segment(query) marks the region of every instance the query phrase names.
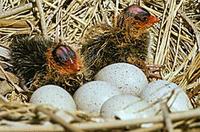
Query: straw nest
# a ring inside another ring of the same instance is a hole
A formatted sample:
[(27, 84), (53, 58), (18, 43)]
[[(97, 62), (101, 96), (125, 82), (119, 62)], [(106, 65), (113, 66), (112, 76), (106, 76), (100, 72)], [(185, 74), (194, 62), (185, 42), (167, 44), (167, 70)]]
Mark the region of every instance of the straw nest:
[[(187, 93), (193, 103), (194, 107), (198, 107), (200, 102), (200, 96), (199, 92), (200, 86), (200, 18), (200, 0), (159, 0), (155, 1), (151, 0), (136, 1), (132, 0), (60, 0), (43, 0), (43, 3), (39, 0), (2, 0), (0, 3), (0, 46), (0, 91), (1, 95), (0, 110), (0, 131), (63, 131), (67, 129), (71, 131), (94, 130), (112, 130), (114, 129), (126, 131), (130, 131), (133, 129), (137, 131), (143, 131), (166, 130), (170, 131), (174, 129), (195, 130), (200, 127), (199, 122), (200, 110), (198, 109), (180, 113), (168, 113), (165, 107), (163, 110), (163, 116), (156, 116), (151, 119), (147, 118), (139, 120), (103, 122), (102, 118), (92, 117), (81, 112), (71, 113), (62, 112), (51, 107), (30, 105), (26, 103), (30, 95), (20, 84), (19, 79), (11, 73), (6, 71), (11, 66), (8, 62), (9, 58), (9, 46), (12, 35), (25, 33), (32, 34), (43, 34), (46, 38), (47, 36), (57, 41), (62, 40), (76, 48), (80, 48), (79, 42), (90, 27), (100, 23), (106, 23), (112, 26), (113, 18), (125, 7), (130, 4), (135, 3), (139, 4), (161, 19), (160, 23), (151, 28), (151, 51), (149, 54), (149, 63), (161, 65), (164, 67), (161, 72), (163, 78), (176, 83), (182, 87)], [(150, 122), (155, 124), (151, 127), (147, 128), (141, 128), (141, 124)]]

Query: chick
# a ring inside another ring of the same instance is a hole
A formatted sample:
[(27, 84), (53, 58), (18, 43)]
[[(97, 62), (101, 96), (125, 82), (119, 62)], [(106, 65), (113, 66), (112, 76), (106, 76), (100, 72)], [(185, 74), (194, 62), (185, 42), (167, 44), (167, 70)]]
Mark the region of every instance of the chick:
[(151, 26), (159, 21), (158, 17), (153, 16), (145, 9), (137, 5), (131, 5), (123, 10), (117, 17), (117, 21), (115, 26), (110, 26), (105, 24), (101, 25), (97, 25), (90, 29), (83, 38), (82, 44), (82, 48), (81, 52), (85, 58), (85, 63), (88, 68), (92, 71), (91, 76), (93, 76), (102, 68), (110, 64), (120, 62), (125, 62), (133, 64), (144, 70), (147, 76), (151, 76), (146, 63), (147, 56), (149, 44), (149, 34), (148, 30)]
[(83, 82), (83, 76), (81, 72), (82, 66), (82, 62), (80, 57), (78, 53), (74, 51), (71, 47), (63, 43), (59, 43), (57, 44), (50, 40), (45, 39), (41, 36), (37, 36), (33, 37), (26, 35), (17, 35), (13, 40), (10, 46), (11, 52), (11, 63), (14, 67), (14, 71), (19, 77), (23, 79), (25, 84), (29, 89), (34, 90), (39, 87), (43, 85), (49, 84), (53, 84), (58, 85), (66, 89), (69, 93), (73, 94), (76, 90)]

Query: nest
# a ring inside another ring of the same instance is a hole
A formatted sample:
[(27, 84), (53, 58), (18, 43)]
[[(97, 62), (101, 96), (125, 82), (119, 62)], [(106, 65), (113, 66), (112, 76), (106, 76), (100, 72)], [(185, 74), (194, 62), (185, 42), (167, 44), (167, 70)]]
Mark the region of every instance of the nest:
[[(159, 23), (150, 29), (151, 43), (151, 51), (148, 56), (149, 63), (163, 66), (162, 73), (162, 78), (174, 82), (182, 87), (188, 94), (194, 107), (198, 107), (200, 102), (200, 52), (200, 4), (198, 0), (171, 0), (165, 1), (159, 0), (155, 1), (151, 0), (136, 1), (124, 0), (66, 0), (59, 0), (55, 1), (47, 0), (43, 0), (43, 4), (38, 0), (32, 1), (26, 0), (22, 1), (18, 0), (13, 1), (7, 0), (3, 0), (0, 4), (0, 46), (0, 79), (1, 107), (0, 112), (1, 122), (0, 131), (28, 131), (61, 131), (68, 130), (72, 131), (93, 130), (102, 130), (108, 131), (112, 129), (127, 131), (135, 130), (136, 131), (173, 130), (173, 129), (191, 130), (200, 128), (199, 123), (199, 109), (181, 113), (168, 113), (163, 107), (163, 116), (156, 116), (152, 118), (147, 118), (138, 120), (102, 122), (102, 119), (90, 116), (80, 112), (73, 113), (64, 113), (67, 117), (67, 121), (61, 118), (62, 116), (54, 114), (60, 110), (43, 106), (37, 106), (26, 103), (30, 95), (28, 91), (24, 90), (20, 84), (19, 79), (13, 74), (9, 72), (10, 63), (8, 63), (9, 57), (8, 55), (9, 49), (7, 48), (10, 44), (11, 36), (17, 34), (41, 34), (45, 37), (49, 37), (53, 39), (57, 42), (61, 40), (66, 42), (76, 48), (80, 48), (80, 44), (81, 39), (90, 28), (94, 25), (105, 23), (112, 26), (114, 19), (124, 7), (133, 3), (139, 4), (161, 19)], [(140, 124), (151, 123), (155, 124), (148, 128), (142, 128)]]

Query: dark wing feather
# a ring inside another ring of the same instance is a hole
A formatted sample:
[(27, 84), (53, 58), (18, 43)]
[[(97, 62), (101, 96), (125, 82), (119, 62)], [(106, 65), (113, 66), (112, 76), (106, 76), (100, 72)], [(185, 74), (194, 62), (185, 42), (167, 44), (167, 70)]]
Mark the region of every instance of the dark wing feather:
[(11, 52), (11, 63), (12, 63), (14, 67), (14, 71), (18, 74), (17, 75), (21, 76), (26, 80), (24, 81), (28, 81), (33, 78), (37, 71), (44, 71), (45, 66), (46, 62), (45, 54), (47, 50), (47, 48), (51, 46), (51, 41), (47, 40), (40, 36), (31, 37), (27, 35), (18, 35), (14, 37), (12, 42), (10, 46)]

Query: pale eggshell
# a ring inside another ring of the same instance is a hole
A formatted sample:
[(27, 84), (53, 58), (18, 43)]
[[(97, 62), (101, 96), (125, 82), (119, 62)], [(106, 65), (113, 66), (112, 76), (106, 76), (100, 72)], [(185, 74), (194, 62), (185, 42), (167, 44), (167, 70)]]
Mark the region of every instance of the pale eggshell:
[(76, 104), (79, 110), (81, 110), (89, 113), (92, 115), (98, 116), (100, 114), (100, 110), (102, 105), (105, 101), (113, 96), (121, 94), (121, 92), (114, 86), (106, 82), (102, 81), (92, 81), (83, 85), (75, 92), (74, 97), (73, 95)]
[(30, 103), (37, 104), (46, 104), (51, 105), (57, 108), (72, 112), (76, 110), (76, 105), (72, 97), (67, 91), (60, 87), (56, 85), (45, 85), (36, 90), (32, 95), (30, 101)]
[(157, 112), (154, 106), (148, 103), (147, 101), (140, 99), (140, 100), (125, 107), (124, 108), (123, 110), (117, 111), (115, 113), (115, 117), (116, 117), (122, 120), (138, 119), (143, 118), (156, 116)]
[[(156, 102), (167, 101), (167, 104), (171, 111), (172, 112), (186, 111), (193, 108), (191, 104), (189, 99), (186, 94), (181, 87), (180, 87), (174, 83), (169, 82), (165, 80), (158, 80), (153, 82), (152, 82), (148, 84), (148, 85), (141, 93), (141, 97), (149, 102), (154, 103)], [(160, 103), (158, 103), (157, 106), (160, 110)]]
[(126, 94), (121, 94), (123, 95), (118, 95), (114, 96), (109, 99), (102, 105), (101, 110), (101, 116), (105, 118), (115, 118), (115, 112), (119, 111), (124, 109), (131, 104), (136, 103), (141, 100), (140, 98), (135, 96)]
[(118, 87), (124, 94), (128, 94), (139, 95), (143, 88), (144, 88), (147, 86), (148, 82), (146, 77), (142, 70), (135, 66), (131, 64), (125, 63), (114, 63), (116, 64), (112, 64), (105, 67), (98, 72), (95, 77), (95, 80), (99, 80), (106, 81)]

